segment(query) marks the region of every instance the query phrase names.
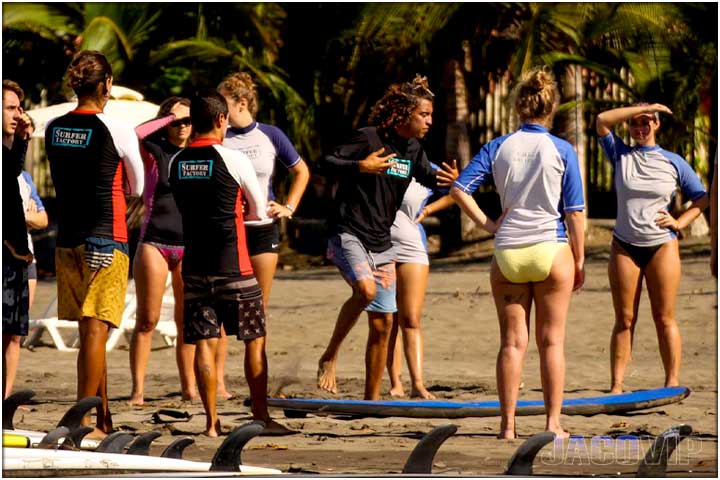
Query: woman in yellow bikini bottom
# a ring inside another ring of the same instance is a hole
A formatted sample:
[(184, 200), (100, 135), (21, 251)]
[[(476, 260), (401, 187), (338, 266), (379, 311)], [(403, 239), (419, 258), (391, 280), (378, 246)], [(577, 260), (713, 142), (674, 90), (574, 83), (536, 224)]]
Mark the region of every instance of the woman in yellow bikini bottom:
[(549, 277), (554, 259), (559, 251), (570, 248), (567, 242), (543, 242), (538, 244), (508, 249), (496, 249), (494, 253), (495, 260), (501, 272), (506, 279), (513, 283), (541, 282)]

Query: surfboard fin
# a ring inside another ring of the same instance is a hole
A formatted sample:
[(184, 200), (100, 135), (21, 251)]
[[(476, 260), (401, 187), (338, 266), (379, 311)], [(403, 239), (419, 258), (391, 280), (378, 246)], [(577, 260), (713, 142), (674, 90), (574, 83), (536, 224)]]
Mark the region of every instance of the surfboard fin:
[(102, 404), (102, 401), (100, 397), (95, 396), (93, 397), (86, 397), (76, 402), (64, 415), (59, 422), (57, 427), (66, 427), (72, 431), (82, 426), (81, 421), (88, 411)]
[(402, 472), (404, 474), (431, 474), (434, 458), (438, 450), (443, 443), (457, 431), (458, 427), (452, 424), (438, 426), (424, 436), (415, 447), (408, 458)]
[(505, 472), (506, 475), (512, 475), (529, 476), (533, 474), (533, 462), (536, 456), (545, 445), (554, 441), (556, 434), (552, 432), (542, 432), (532, 436), (522, 444), (518, 448), (513, 455), (508, 463), (508, 466)]
[(31, 398), (35, 396), (35, 392), (31, 390), (22, 390), (13, 393), (3, 400), (2, 409), (2, 428), (5, 430), (14, 430), (13, 422), (13, 418), (17, 408), (21, 405), (27, 404)]
[(657, 437), (647, 451), (645, 456), (636, 474), (637, 478), (662, 477), (666, 477), (667, 473), (667, 463), (669, 458), (679, 443), (690, 435), (694, 429), (688, 425), (682, 424), (670, 428)]
[(133, 440), (134, 436), (125, 432), (117, 431), (105, 437), (94, 451), (104, 453), (123, 453), (125, 446)]
[(82, 439), (88, 434), (94, 431), (94, 428), (89, 426), (84, 426), (75, 429), (69, 432), (66, 436), (65, 440), (60, 448), (64, 450), (73, 450), (81, 448)]
[(126, 453), (132, 455), (143, 455), (147, 456), (150, 452), (150, 448), (152, 441), (161, 436), (162, 434), (156, 431), (152, 431), (140, 435), (135, 438), (129, 445)]
[(261, 421), (253, 421), (239, 427), (229, 434), (217, 450), (212, 460), (210, 471), (241, 471), (240, 466), (242, 465), (241, 452), (246, 443), (261, 433), (265, 427), (265, 423)]
[(183, 452), (186, 447), (194, 443), (195, 443), (194, 439), (187, 437), (177, 439), (167, 446), (160, 456), (164, 458), (182, 459)]
[(66, 427), (59, 427), (47, 433), (38, 444), (36, 448), (47, 449), (53, 449), (57, 448), (59, 443), (60, 439), (66, 437), (70, 430)]

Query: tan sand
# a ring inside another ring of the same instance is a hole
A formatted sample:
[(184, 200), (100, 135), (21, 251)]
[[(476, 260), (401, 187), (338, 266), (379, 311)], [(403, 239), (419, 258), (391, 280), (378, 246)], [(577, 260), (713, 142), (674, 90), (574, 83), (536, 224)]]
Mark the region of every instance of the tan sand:
[[(602, 435), (655, 435), (680, 422), (691, 425), (697, 435), (683, 443), (671, 460), (670, 473), (676, 475), (717, 476), (717, 283), (709, 274), (707, 253), (689, 255), (685, 249), (677, 315), (683, 339), (682, 383), (693, 390), (689, 398), (680, 403), (625, 415), (563, 416), (564, 428), (587, 439), (564, 452), (546, 448), (536, 462), (536, 473), (577, 475), (633, 473), (649, 441), (642, 441), (640, 450), (612, 448), (602, 454), (593, 448), (590, 437)], [(494, 373), (499, 334), (488, 278), (488, 260), (460, 262), (435, 261), (431, 273), (423, 322), (426, 344), (425, 376), (429, 387), (439, 399), (496, 400)], [(243, 457), (245, 463), (279, 468), (285, 471), (330, 474), (353, 473), (376, 475), (400, 472), (407, 456), (422, 434), (447, 420), (416, 420), (400, 418), (347, 420), (311, 416), (305, 419), (285, 419), (279, 410), (272, 415), (301, 434), (290, 437), (253, 439)], [(279, 272), (274, 284), (270, 310), (268, 351), (271, 379), (271, 393), (315, 397), (324, 395), (315, 388), (316, 363), (330, 336), (338, 308), (350, 291), (332, 266), (300, 271)], [(177, 435), (192, 435), (196, 443), (186, 450), (186, 458), (208, 461), (222, 440), (200, 436), (205, 421), (201, 404), (181, 403), (173, 350), (157, 339), (148, 370), (145, 408), (126, 406), (130, 388), (127, 345), (123, 340), (118, 348), (108, 354), (111, 407), (116, 428), (135, 432), (162, 431), (151, 452), (156, 455)], [(607, 253), (600, 252), (588, 261), (586, 286), (572, 301), (567, 329), (566, 397), (602, 395), (609, 388), (609, 337), (614, 319), (607, 277)], [(460, 427), (457, 434), (446, 442), (436, 457), (434, 473), (471, 475), (501, 473), (517, 445), (544, 427), (544, 416), (519, 418), (517, 441), (496, 441), (499, 418), (451, 420)], [(16, 389), (35, 389), (39, 404), (17, 414), (16, 428), (50, 429), (74, 400), (76, 384), (76, 353), (62, 353), (46, 345), (23, 351)], [(646, 293), (642, 297), (633, 358), (626, 379), (628, 389), (662, 388), (663, 375)], [(364, 348), (367, 329), (364, 317), (350, 334), (342, 350), (338, 368), (339, 392), (336, 398), (361, 398), (364, 374)], [(251, 419), (242, 401), (248, 394), (242, 374), (242, 344), (232, 339), (227, 371), (228, 385), (238, 398), (219, 402), (222, 424), (228, 430)], [(531, 344), (525, 363), (522, 399), (541, 399), (537, 348)], [(195, 414), (191, 422), (157, 425), (150, 423), (151, 414), (160, 407), (182, 409)], [(35, 314), (40, 314), (54, 294), (54, 282), (41, 282)], [(409, 391), (407, 370), (402, 376)]]

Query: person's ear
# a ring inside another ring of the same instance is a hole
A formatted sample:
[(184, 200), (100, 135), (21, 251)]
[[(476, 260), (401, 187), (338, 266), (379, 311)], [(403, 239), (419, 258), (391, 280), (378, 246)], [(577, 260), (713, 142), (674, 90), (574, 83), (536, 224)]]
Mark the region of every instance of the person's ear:
[(242, 97), (238, 102), (238, 107), (241, 112), (243, 111), (247, 111), (249, 108), (249, 103), (247, 99), (248, 98)]

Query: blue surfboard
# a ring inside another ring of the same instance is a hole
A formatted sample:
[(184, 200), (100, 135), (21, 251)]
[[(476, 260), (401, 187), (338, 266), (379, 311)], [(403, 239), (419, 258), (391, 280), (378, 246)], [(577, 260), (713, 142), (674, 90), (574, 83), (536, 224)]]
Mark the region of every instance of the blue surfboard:
[[(481, 417), (500, 416), (500, 401), (469, 402), (434, 400), (382, 400), (378, 401), (326, 399), (292, 398), (271, 398), (267, 400), (269, 406), (284, 409), (287, 416), (296, 417), (309, 413), (327, 415), (344, 415), (370, 417), (448, 418)], [(562, 413), (568, 415), (616, 414), (645, 409), (679, 402), (690, 394), (688, 387), (669, 387), (664, 388), (590, 397), (571, 398), (563, 400)], [(545, 414), (544, 400), (520, 400), (517, 404), (516, 415), (521, 416)]]

